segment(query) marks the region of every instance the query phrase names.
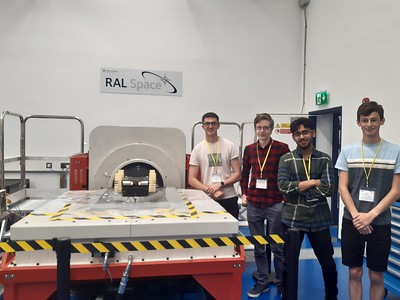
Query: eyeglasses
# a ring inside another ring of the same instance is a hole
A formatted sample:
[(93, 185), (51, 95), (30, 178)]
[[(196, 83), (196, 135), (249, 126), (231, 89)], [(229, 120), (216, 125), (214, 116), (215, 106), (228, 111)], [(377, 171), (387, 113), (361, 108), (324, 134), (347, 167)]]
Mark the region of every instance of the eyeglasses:
[(204, 122), (203, 125), (205, 127), (209, 127), (210, 126), (214, 127), (218, 125), (220, 123), (216, 122)]
[(256, 127), (256, 131), (266, 131), (270, 130), (271, 127), (267, 126), (262, 126), (264, 127), (258, 126)]
[(311, 130), (304, 130), (302, 131), (297, 131), (293, 133), (293, 136), (298, 137), (302, 136), (300, 135), (307, 136), (311, 133)]

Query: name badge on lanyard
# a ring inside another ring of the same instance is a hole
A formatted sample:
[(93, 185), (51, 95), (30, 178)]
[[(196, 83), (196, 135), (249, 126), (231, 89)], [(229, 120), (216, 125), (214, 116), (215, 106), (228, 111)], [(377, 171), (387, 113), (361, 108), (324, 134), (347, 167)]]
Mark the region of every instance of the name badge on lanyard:
[(268, 179), (266, 178), (256, 178), (256, 188), (259, 189), (267, 189), (268, 183)]
[(359, 200), (361, 201), (370, 202), (374, 202), (375, 191), (374, 188), (365, 187), (361, 187), (359, 191)]
[(220, 149), (219, 138), (218, 140), (216, 154), (215, 158), (210, 146), (206, 140), (207, 147), (208, 145), (209, 154), (211, 158), (214, 168), (211, 179), (212, 183), (218, 183), (222, 182), (222, 173), (219, 167), (222, 166), (222, 161), (220, 161), (221, 157), (220, 156)]
[(220, 174), (216, 173), (213, 173), (212, 176), (212, 183), (218, 183), (222, 181)]
[(364, 172), (366, 180), (366, 187), (360, 187), (359, 194), (359, 200), (361, 201), (370, 202), (374, 202), (375, 193), (375, 189), (368, 186), (369, 178), (373, 168), (373, 166), (375, 162), (381, 147), (382, 143), (382, 139), (381, 138), (377, 149), (367, 172), (367, 170), (364, 159), (363, 143), (361, 140), (361, 153)]
[(267, 152), (262, 165), (261, 164), (258, 147), (258, 143), (257, 141), (256, 149), (258, 162), (260, 170), (260, 178), (256, 178), (256, 189), (262, 189), (266, 190), (268, 187), (268, 179), (266, 178), (262, 178), (263, 171), (269, 155), (273, 142), (273, 140), (272, 139)]

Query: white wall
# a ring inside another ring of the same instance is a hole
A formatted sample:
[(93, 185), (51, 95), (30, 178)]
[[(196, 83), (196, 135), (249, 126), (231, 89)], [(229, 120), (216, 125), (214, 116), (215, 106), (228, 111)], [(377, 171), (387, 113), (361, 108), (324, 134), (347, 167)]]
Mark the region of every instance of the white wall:
[[(14, 111), (26, 116), (30, 114), (74, 115), (82, 118), (85, 124), (86, 141), (91, 130), (100, 125), (118, 125), (176, 127), (185, 132), (189, 152), (192, 125), (207, 111), (216, 111), (224, 121), (242, 122), (253, 119), (255, 112), (286, 113), (301, 113), (304, 15), (296, 0), (149, 0), (145, 1), (133, 0), (70, 0), (2, 0), (0, 6), (0, 111)], [(400, 93), (400, 61), (397, 56), (400, 51), (400, 2), (396, 0), (312, 0), (307, 9), (308, 28), (305, 112), (339, 106), (343, 106), (343, 145), (360, 140), (361, 133), (355, 123), (356, 109), (364, 96), (382, 103), (386, 110), (386, 123), (382, 130), (383, 137), (396, 143), (400, 142), (396, 129), (399, 125), (397, 97)], [(173, 97), (103, 94), (99, 92), (100, 67), (164, 70), (183, 72), (183, 97)], [(27, 139), (27, 155), (68, 155), (79, 150), (79, 127), (71, 123), (59, 125), (54, 122), (44, 125), (39, 121), (32, 121)], [(15, 155), (18, 151), (18, 124), (16, 120), (7, 120), (6, 154)], [(326, 89), (331, 93), (329, 106), (315, 107), (314, 93)]]
[[(187, 149), (189, 152), (192, 125), (207, 111), (216, 111), (223, 121), (241, 122), (253, 119), (255, 113), (265, 111), (273, 113), (298, 112), (301, 106), (302, 50), (303, 29), (302, 24), (302, 12), (296, 0), (129, 0), (70, 0), (2, 0), (0, 4), (0, 111), (13, 111), (25, 116), (33, 114), (69, 115), (81, 117), (85, 124), (86, 142), (91, 130), (100, 125), (175, 127), (181, 129), (187, 137)], [(183, 72), (183, 97), (144, 96), (100, 93), (100, 67), (159, 70)], [(79, 149), (79, 131), (77, 127), (64, 133), (63, 128), (55, 129), (55, 122), (35, 127), (29, 135), (32, 144), (28, 147), (32, 154), (39, 155), (43, 151), (61, 155)], [(9, 138), (5, 153), (14, 156), (18, 145), (18, 139)], [(64, 148), (74, 142), (73, 150)], [(11, 131), (18, 126), (10, 125)]]
[(400, 62), (399, 58), (400, 48), (400, 2), (396, 0), (317, 0), (312, 0), (307, 10), (308, 24), (308, 42), (307, 53), (306, 112), (318, 109), (315, 105), (314, 94), (321, 90), (328, 90), (330, 94), (330, 104), (321, 108), (343, 106), (343, 145), (359, 141), (362, 133), (356, 124), (356, 111), (361, 102), (362, 98), (367, 97), (383, 105), (385, 109), (386, 122), (382, 129), (382, 137), (395, 143), (400, 143), (400, 137), (396, 129), (400, 127), (400, 120), (398, 116), (398, 98), (400, 94)]
[[(306, 87), (306, 111), (342, 106), (342, 146), (361, 141), (361, 131), (356, 124), (356, 110), (365, 96), (383, 105), (385, 112), (386, 123), (381, 129), (381, 136), (385, 139), (394, 143), (400, 143), (400, 137), (397, 129), (400, 125), (398, 98), (400, 94), (400, 62), (399, 58), (400, 48), (400, 2), (396, 0), (312, 0), (307, 10), (308, 32)], [(322, 90), (327, 90), (330, 94), (330, 104), (322, 107), (315, 107), (314, 94)], [(340, 201), (339, 218), (339, 238), (343, 205)]]

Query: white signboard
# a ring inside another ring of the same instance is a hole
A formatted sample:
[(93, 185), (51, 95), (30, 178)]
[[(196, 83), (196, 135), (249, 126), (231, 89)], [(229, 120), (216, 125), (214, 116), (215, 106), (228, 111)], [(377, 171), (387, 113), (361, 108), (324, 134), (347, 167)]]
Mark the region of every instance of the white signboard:
[(103, 93), (116, 93), (131, 94), (152, 95), (175, 96), (182, 96), (182, 79), (183, 77), (182, 72), (180, 72), (145, 70), (119, 69), (115, 68), (101, 68), (100, 80), (101, 78), (100, 91)]

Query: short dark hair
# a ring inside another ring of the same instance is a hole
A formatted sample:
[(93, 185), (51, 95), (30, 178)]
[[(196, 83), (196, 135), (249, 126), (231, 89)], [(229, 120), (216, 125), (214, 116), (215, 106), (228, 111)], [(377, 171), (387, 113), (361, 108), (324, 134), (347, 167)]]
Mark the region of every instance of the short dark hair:
[(315, 128), (314, 123), (311, 119), (303, 117), (300, 117), (291, 122), (290, 126), (290, 130), (292, 134), (296, 132), (301, 125), (305, 126), (303, 127), (305, 128), (309, 128), (307, 129), (314, 130)]
[(384, 111), (383, 107), (376, 102), (374, 101), (366, 101), (359, 106), (357, 112), (357, 121), (360, 121), (360, 117), (361, 115), (365, 116), (369, 116), (371, 113), (376, 112), (378, 113), (382, 121), (384, 118)]
[(202, 123), (204, 123), (205, 118), (216, 118), (218, 123), (219, 121), (219, 117), (216, 113), (212, 112), (209, 112), (205, 113), (202, 117)]
[(271, 123), (271, 127), (274, 128), (274, 121), (271, 116), (270, 114), (266, 113), (258, 113), (260, 114), (256, 114), (256, 116), (254, 120), (254, 127), (256, 127), (256, 124), (263, 120), (269, 121)]

